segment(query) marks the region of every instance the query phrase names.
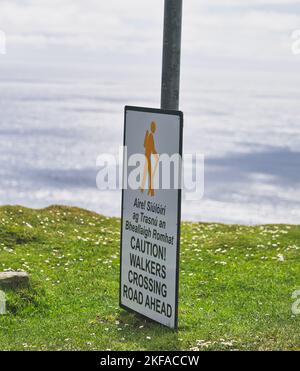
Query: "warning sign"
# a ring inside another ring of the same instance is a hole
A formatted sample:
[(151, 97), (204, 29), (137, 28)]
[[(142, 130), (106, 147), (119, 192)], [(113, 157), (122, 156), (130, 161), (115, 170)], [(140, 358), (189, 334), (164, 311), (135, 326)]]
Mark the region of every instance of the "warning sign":
[(171, 328), (177, 328), (178, 318), (178, 289), (181, 195), (181, 169), (183, 116), (181, 112), (132, 107), (125, 107), (124, 152), (122, 206), (121, 241), (121, 267), (120, 300), (121, 307), (134, 311)]

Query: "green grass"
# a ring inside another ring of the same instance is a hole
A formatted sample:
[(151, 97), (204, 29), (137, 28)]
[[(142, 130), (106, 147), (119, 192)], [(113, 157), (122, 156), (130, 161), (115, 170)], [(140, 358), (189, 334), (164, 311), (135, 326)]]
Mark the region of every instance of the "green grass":
[(9, 314), (0, 317), (0, 350), (188, 350), (192, 348), (207, 350), (239, 349), (244, 350), (300, 350), (300, 316), (292, 315), (293, 291), (300, 288), (300, 226), (275, 225), (252, 227), (194, 223), (182, 223), (180, 282), (179, 331), (175, 332), (120, 309), (118, 305), (119, 270), (119, 237), (120, 223), (119, 219), (105, 217), (79, 209), (55, 206), (42, 210), (32, 210), (21, 207), (0, 207), (0, 270), (25, 270), (31, 274), (31, 288), (14, 292), (6, 292)]

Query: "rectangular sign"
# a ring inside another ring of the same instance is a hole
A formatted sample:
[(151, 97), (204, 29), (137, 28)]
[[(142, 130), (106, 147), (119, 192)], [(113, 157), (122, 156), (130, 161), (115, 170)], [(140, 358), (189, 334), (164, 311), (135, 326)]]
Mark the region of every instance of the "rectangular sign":
[(176, 330), (178, 323), (179, 250), (181, 211), (181, 191), (183, 116), (182, 112), (133, 107), (125, 107), (124, 150), (121, 235), (120, 307), (131, 310)]

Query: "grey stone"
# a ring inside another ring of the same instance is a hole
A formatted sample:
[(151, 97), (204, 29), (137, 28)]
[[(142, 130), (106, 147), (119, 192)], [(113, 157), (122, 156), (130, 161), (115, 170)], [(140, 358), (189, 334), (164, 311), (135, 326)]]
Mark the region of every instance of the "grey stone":
[(29, 275), (25, 272), (0, 272), (0, 288), (4, 288), (2, 289), (9, 288), (13, 289), (18, 288), (25, 288), (29, 286)]

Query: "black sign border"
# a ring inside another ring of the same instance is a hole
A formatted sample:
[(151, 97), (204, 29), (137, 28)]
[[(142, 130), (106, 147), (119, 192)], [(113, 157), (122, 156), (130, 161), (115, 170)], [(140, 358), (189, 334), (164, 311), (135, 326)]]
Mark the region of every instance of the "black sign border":
[[(175, 308), (175, 319), (174, 328), (165, 325), (160, 322), (155, 320), (128, 307), (122, 303), (122, 289), (121, 285), (122, 281), (122, 251), (123, 229), (123, 212), (124, 190), (124, 167), (123, 165), (122, 188), (121, 213), (121, 222), (120, 245), (120, 266), (119, 289), (119, 306), (123, 309), (129, 312), (137, 314), (140, 316), (159, 324), (165, 327), (178, 331), (178, 313), (179, 291), (179, 277), (180, 245), (181, 223), (181, 210), (182, 190), (178, 188), (178, 201), (177, 224), (177, 245), (176, 268)], [(126, 119), (127, 111), (133, 111), (149, 113), (164, 114), (178, 116), (180, 119), (180, 128), (179, 149), (179, 153), (182, 159), (183, 149), (183, 112), (181, 111), (159, 109), (143, 107), (131, 106), (126, 105), (124, 111), (124, 123), (123, 144), (123, 148), (125, 147), (126, 133)], [(125, 157), (125, 153), (123, 153), (123, 162)]]

